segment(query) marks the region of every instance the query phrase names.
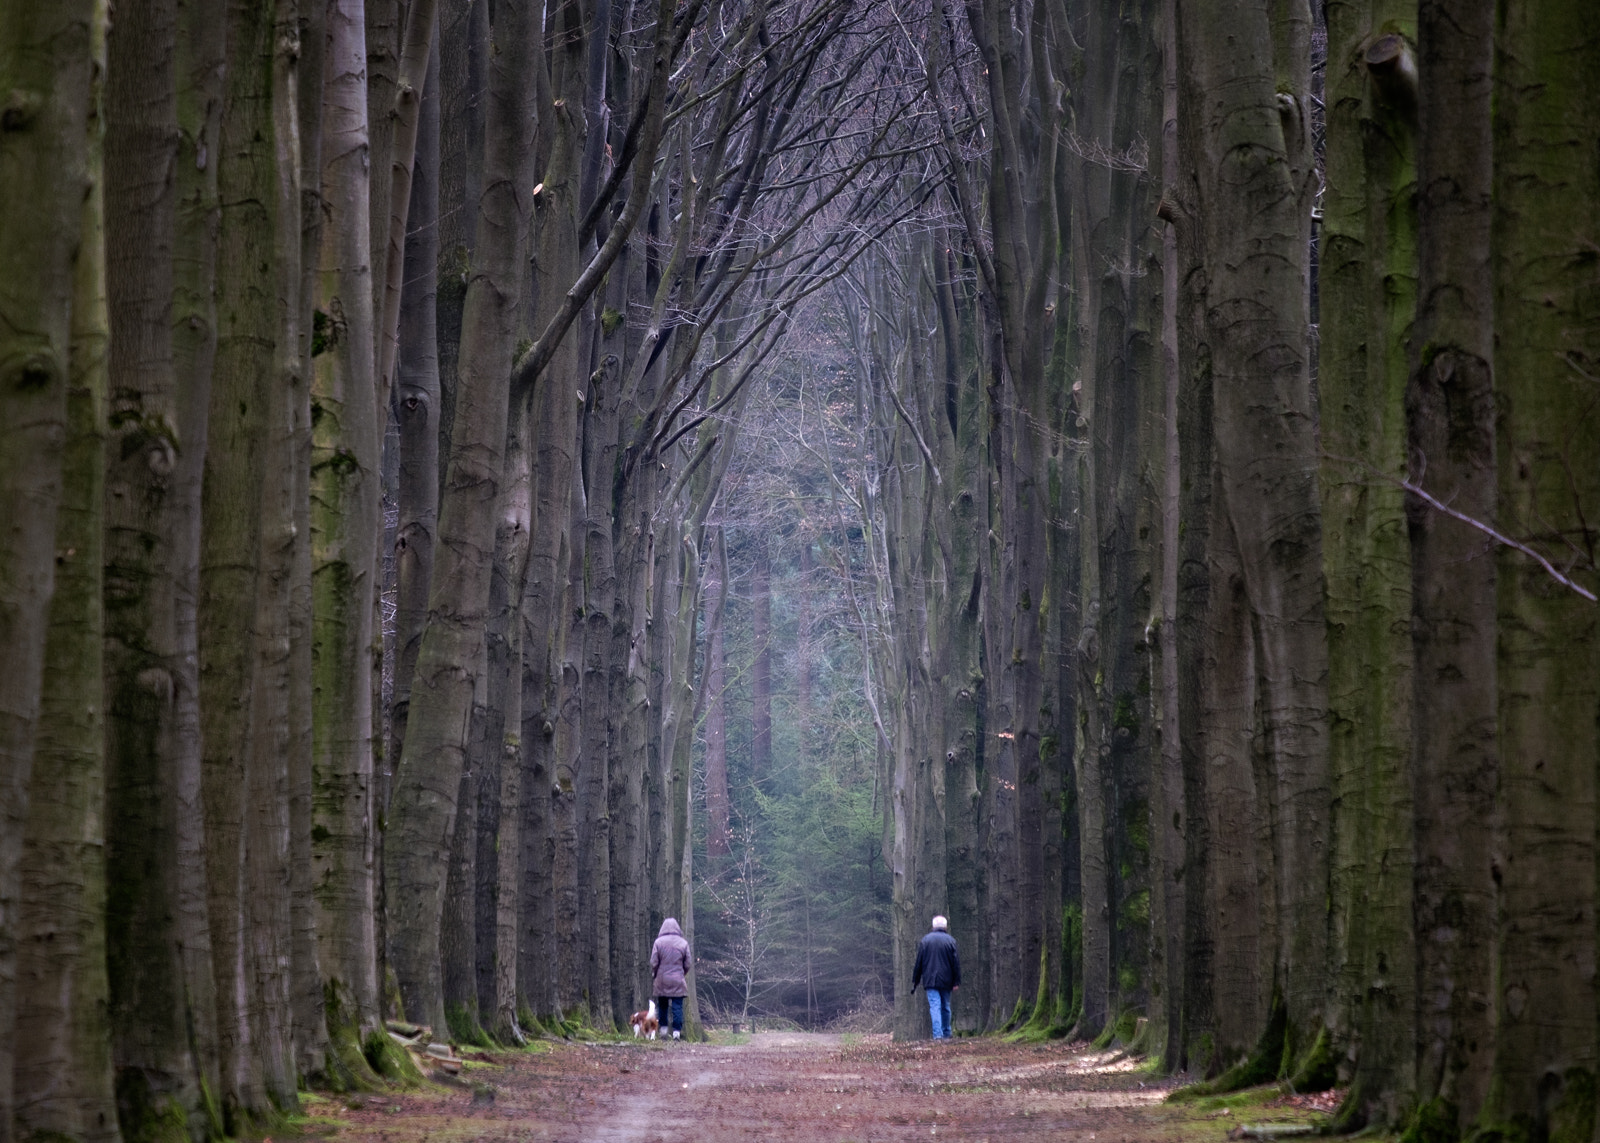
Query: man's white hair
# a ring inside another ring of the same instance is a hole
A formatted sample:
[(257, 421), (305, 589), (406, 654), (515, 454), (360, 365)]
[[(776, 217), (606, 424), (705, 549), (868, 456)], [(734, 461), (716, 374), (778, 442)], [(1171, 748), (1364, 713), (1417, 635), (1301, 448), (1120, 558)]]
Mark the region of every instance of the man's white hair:
[(948, 922), (946, 917), (942, 915), (935, 915), (932, 919), (931, 925), (934, 930), (948, 931)]

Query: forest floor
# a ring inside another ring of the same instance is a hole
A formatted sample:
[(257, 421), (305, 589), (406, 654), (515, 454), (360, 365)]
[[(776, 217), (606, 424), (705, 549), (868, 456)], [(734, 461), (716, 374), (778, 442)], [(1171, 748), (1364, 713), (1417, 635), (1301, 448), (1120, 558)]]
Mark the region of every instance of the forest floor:
[(1329, 1097), (1287, 1097), (1265, 1089), (1221, 1099), (1179, 1103), (1163, 1102), (1177, 1081), (1153, 1076), (1140, 1059), (1079, 1043), (1011, 1044), (992, 1038), (894, 1044), (887, 1035), (764, 1034), (720, 1035), (704, 1044), (609, 1040), (537, 1045), (535, 1050), (470, 1056), (463, 1075), (407, 1093), (309, 1099), (301, 1138), (349, 1143), (489, 1142), (728, 1143), (735, 1140), (884, 1143), (945, 1137), (970, 1143), (1044, 1139), (1096, 1143), (1219, 1143), (1230, 1138), (1267, 1138), (1304, 1133), (1336, 1101)]

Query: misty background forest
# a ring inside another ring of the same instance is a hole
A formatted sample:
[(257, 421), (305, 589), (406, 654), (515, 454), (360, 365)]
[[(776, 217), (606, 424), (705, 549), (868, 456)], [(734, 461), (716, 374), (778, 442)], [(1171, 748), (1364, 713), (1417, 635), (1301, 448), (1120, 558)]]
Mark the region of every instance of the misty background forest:
[(957, 1033), (1115, 1042), (1215, 1093), (1269, 1081), (1344, 1092), (1337, 1129), (1396, 1129), (1414, 1140), (1597, 1140), (1596, 884), (1600, 884), (1600, 22), (1584, 0), (0, 0), (0, 1140), (209, 1140), (273, 1130), (309, 1086), (360, 1092), (417, 1078), (388, 1022), (483, 1046), (616, 1033), (648, 996), (650, 942), (672, 916), (696, 948), (686, 1034), (737, 1024), (928, 1033), (910, 968), (932, 914), (946, 913), (964, 958)]

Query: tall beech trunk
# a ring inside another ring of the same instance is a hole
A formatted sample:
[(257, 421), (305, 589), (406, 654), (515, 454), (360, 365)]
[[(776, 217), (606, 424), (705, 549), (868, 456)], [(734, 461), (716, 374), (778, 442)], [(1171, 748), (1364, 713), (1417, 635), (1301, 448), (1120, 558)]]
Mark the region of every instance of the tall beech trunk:
[[(148, 61), (160, 57), (161, 6), (124, 18), (111, 38), (107, 149), (108, 285), (111, 298), (111, 429), (107, 452), (105, 664), (107, 717), (107, 947), (109, 1006), (119, 1117), (128, 1136), (180, 1116), (193, 1134), (221, 1133), (215, 989), (210, 945), (201, 787), (198, 622), (202, 489), (217, 331), (216, 262), (220, 202), (218, 176), (227, 13), (222, 6), (196, 5), (176, 17), (172, 80)], [(161, 201), (136, 194), (168, 145), (174, 145), (175, 223), (146, 205)], [(175, 118), (154, 130), (120, 130), (122, 113), (140, 122), (168, 81), (176, 86)]]
[(213, 386), (204, 492), (200, 613), (201, 691), (208, 899), (217, 994), (221, 1101), (230, 1129), (297, 1102), (289, 1041), (287, 851), (288, 590), (292, 559), (292, 394), (300, 379), (297, 341), (300, 225), (299, 164), (294, 80), (296, 28), (291, 4), (236, 0), (229, 8), (228, 75), (220, 152), (221, 231), (216, 382)]
[[(708, 609), (706, 674), (707, 708), (705, 727), (705, 792), (707, 811), (707, 857), (728, 857), (731, 853), (729, 819), (726, 688), (727, 684), (725, 639), (721, 607)], [(716, 581), (708, 585), (708, 592), (720, 601), (726, 598), (727, 586), (725, 577), (720, 575)], [(719, 532), (718, 540), (721, 567), (726, 567), (726, 537)]]
[(289, 885), (291, 939), (290, 994), (294, 1064), (298, 1076), (336, 1082), (337, 1064), (330, 1070), (328, 1025), (326, 1021), (313, 872), (314, 710), (313, 572), (310, 489), (313, 443), (312, 425), (316, 302), (322, 222), (321, 149), (328, 5), (301, 3), (296, 17), (299, 48), (296, 115), (300, 140), (299, 168), (300, 212), (296, 337), (297, 370), (304, 382), (292, 392), (292, 554), (289, 611), (290, 630), (288, 763)]
[[(16, 1012), (19, 875), (55, 565), (56, 514), (60, 497), (69, 382), (75, 257), (79, 248), (82, 205), (89, 178), (87, 162), (96, 15), (91, 0), (7, 0), (0, 4), (0, 80), (14, 104), (0, 138), (0, 169), (8, 170), (8, 199), (19, 207), (5, 211), (0, 226), (0, 400), (0, 500), (14, 507), (0, 552), (0, 628), (7, 667), (0, 685), (0, 1030), (13, 1028)], [(0, 1050), (0, 1140), (12, 1139), (14, 1038), (6, 1036)]]
[[(994, 1028), (1010, 1024), (1037, 989), (1041, 941), (1040, 730), (1048, 491), (1044, 479), (1046, 405), (1044, 382), (1047, 290), (1059, 240), (1054, 197), (1060, 104), (1045, 51), (1053, 30), (1051, 9), (1038, 4), (1027, 15), (1027, 35), (1004, 2), (968, 5), (968, 25), (984, 63), (989, 97), (988, 122), (997, 157), (989, 165), (989, 194), (994, 256), (980, 260), (992, 339), (987, 385), (991, 406), (991, 458), (999, 483), (998, 552), (992, 552), (993, 589), (985, 594), (992, 761), (986, 774), (989, 951), (991, 968), (989, 1022)], [(981, 250), (982, 235), (970, 235)]]
[(372, 1082), (360, 1045), (366, 1036), (380, 1030), (373, 903), (373, 770), (372, 661), (373, 571), (380, 535), (379, 424), (372, 346), (372, 298), (368, 217), (368, 126), (365, 93), (366, 34), (361, 3), (345, 0), (329, 7), (323, 132), (326, 161), (319, 173), (324, 221), (318, 258), (317, 341), (312, 382), (313, 443), (311, 461), (314, 622), (314, 737), (313, 860), (318, 939), (327, 996), (327, 1022), (336, 1059), (354, 1081)]
[[(111, 291), (109, 360), (112, 424), (107, 448), (104, 588), (107, 799), (109, 1011), (124, 1129), (132, 1136), (173, 1109), (182, 1118), (201, 1107), (201, 1092), (185, 1026), (190, 1002), (180, 950), (194, 934), (177, 928), (181, 861), (180, 837), (182, 813), (162, 808), (164, 787), (180, 794), (186, 760), (191, 795), (198, 775), (198, 738), (181, 736), (182, 709), (197, 714), (192, 677), (186, 677), (178, 611), (195, 554), (183, 548), (198, 532), (185, 527), (183, 498), (196, 497), (187, 514), (198, 522), (198, 461), (204, 454), (204, 420), (184, 398), (194, 378), (174, 371), (172, 299), (180, 161), (174, 64), (180, 36), (175, 4), (153, 4), (120, 20), (109, 44), (106, 159), (108, 285)], [(211, 221), (202, 212), (190, 240), (203, 237)], [(153, 181), (150, 171), (172, 171), (172, 176)]]
[[(399, 433), (398, 510), (394, 555), (396, 568), (395, 653), (389, 756), (397, 759), (403, 747), (412, 677), (426, 621), (439, 507), (440, 475), (441, 354), (439, 285), (441, 254), (441, 108), (444, 96), (433, 70), (422, 102), (409, 217), (412, 223), (406, 245), (406, 268), (400, 328), (396, 412)], [(464, 287), (460, 274), (450, 285), (451, 297), (459, 299)], [(456, 156), (463, 165), (481, 161), (481, 151)], [(454, 211), (467, 214), (466, 204), (457, 202)]]
[(1329, 643), (1330, 766), (1336, 801), (1333, 859), (1332, 966), (1338, 973), (1333, 1014), (1340, 1037), (1354, 1049), (1353, 1088), (1345, 1105), (1346, 1124), (1393, 1123), (1411, 1102), (1416, 1010), (1412, 880), (1413, 867), (1411, 568), (1401, 487), (1406, 468), (1405, 398), (1408, 336), (1416, 305), (1415, 115), (1416, 67), (1412, 47), (1398, 29), (1414, 30), (1415, 0), (1363, 0), (1329, 5), (1327, 176), (1319, 253), (1319, 386)]
[[(966, 291), (957, 296), (954, 260), (935, 245), (930, 271), (944, 334), (934, 348), (944, 388), (942, 403), (935, 399), (931, 419), (934, 437), (940, 442), (940, 468), (950, 489), (949, 518), (938, 535), (944, 579), (944, 642), (935, 659), (938, 688), (932, 696), (942, 715), (944, 814), (945, 909), (952, 932), (960, 935), (964, 963), (971, 968), (970, 994), (953, 1014), (959, 1031), (980, 1031), (986, 1015), (986, 960), (982, 935), (979, 775), (985, 752), (983, 740), (984, 677), (982, 659), (982, 622), (988, 516), (985, 396), (977, 350), (977, 314)], [(802, 550), (802, 571), (810, 565), (809, 547)]]
[[(388, 154), (376, 157), (389, 160), (392, 168), (386, 188), (388, 197), (386, 205), (385, 251), (381, 264), (382, 275), (374, 278), (378, 344), (376, 363), (376, 380), (381, 408), (388, 409), (387, 399), (394, 385), (400, 340), (399, 332), (414, 165), (420, 129), (425, 86), (430, 76), (438, 78), (432, 48), (436, 36), (438, 0), (406, 0), (402, 7), (404, 22), (401, 32), (392, 106), (381, 109), (390, 121), (391, 137), (386, 140)], [(375, 216), (370, 221), (375, 228), (384, 220)], [(378, 236), (374, 229), (374, 247)]]
[[(575, 780), (561, 752), (563, 674), (569, 625), (566, 616), (571, 519), (570, 508), (577, 447), (580, 373), (579, 339), (569, 337), (551, 360), (546, 382), (535, 387), (532, 397), (536, 441), (532, 479), (531, 526), (522, 604), (523, 690), (523, 802), (519, 990), (536, 1017), (561, 1017), (574, 1004), (575, 926), (557, 920), (575, 916), (577, 887), (571, 857), (575, 858)], [(585, 126), (574, 105), (582, 75), (583, 45), (577, 4), (568, 2), (552, 11), (550, 33), (558, 46), (549, 72), (541, 71), (538, 98), (548, 152), (541, 193), (534, 199), (534, 325), (539, 329), (556, 310), (565, 287), (580, 270), (577, 226), (582, 208), (577, 198)]]
[[(1527, 0), (1498, 6), (1494, 100), (1495, 410), (1499, 528), (1551, 552), (1562, 565), (1587, 565), (1581, 579), (1591, 592), (1600, 587), (1594, 557), (1600, 538), (1600, 409), (1594, 379), (1600, 372), (1600, 315), (1596, 309), (1596, 252), (1600, 244), (1600, 50), (1592, 9), (1560, 0)], [(1596, 780), (1600, 758), (1600, 608), (1559, 584), (1526, 554), (1501, 546), (1497, 556), (1499, 793), (1504, 814), (1497, 958), (1495, 1098), (1484, 1117), (1551, 1140), (1594, 1138), (1597, 1050), (1595, 956)]]
[(530, 526), (531, 425), (528, 405), (525, 400), (511, 413), (505, 447), (505, 471), (498, 508), (487, 629), (484, 764), (480, 777), (476, 881), (476, 993), (479, 1017), (492, 1038), (509, 1045), (523, 1041), (516, 1010), (516, 923), (520, 874), (521, 779), (522, 623), (518, 608), (524, 596)]
[(374, 362), (379, 358), (381, 321), (388, 279), (386, 262), (390, 251), (391, 209), (399, 66), (405, 6), (404, 0), (370, 0), (365, 6), (367, 113), (369, 125), (369, 248), (372, 265)]
[[(38, 732), (28, 818), (21, 857), (15, 1037), (26, 1049), (17, 1055), (15, 1072), (16, 1132), (26, 1138), (53, 1136), (91, 1141), (119, 1140), (106, 1012), (104, 798), (103, 555), (108, 323), (104, 245), (103, 111), (106, 58), (105, 11), (97, 6), (90, 48), (96, 72), (89, 110), (88, 191), (83, 203), (72, 307), (69, 386), (56, 540), (58, 558), (44, 658)], [(171, 122), (172, 93), (170, 82), (155, 94), (156, 117)], [(172, 204), (170, 179), (159, 198), (170, 221)], [(172, 44), (171, 8), (157, 36)]]
[[(1482, 991), (1492, 979), (1502, 868), (1496, 860), (1500, 827), (1496, 649), (1496, 562), (1481, 533), (1409, 496), (1406, 506), (1411, 547), (1415, 698), (1412, 742), (1416, 821), (1415, 922), (1418, 943), (1416, 1083), (1422, 1114), (1465, 1133), (1489, 1094), (1496, 1047), (1498, 1002), (1485, 1003)], [(1418, 9), (1418, 310), (1411, 334), (1406, 408), (1409, 475), (1427, 492), (1477, 520), (1497, 517), (1491, 225), (1494, 29), (1493, 6), (1480, 0), (1426, 0)]]
[[(522, 768), (521, 734), (522, 666), (520, 617), (514, 601), (521, 600), (529, 536), (528, 521), (527, 450), (525, 443), (519, 447), (521, 469), (519, 527), (512, 528), (508, 600), (506, 607), (503, 659), (491, 663), (491, 692), (498, 683), (502, 706), (502, 732), (498, 741), (489, 744), (500, 751), (499, 820), (496, 836), (496, 881), (494, 921), (489, 938), (494, 954), (487, 996), (480, 992), (480, 1005), (495, 1039), (508, 1045), (525, 1042), (518, 1013), (517, 970), (521, 882)], [(528, 441), (525, 408), (522, 440)]]
[(450, 1035), (460, 1041), (481, 1045), (487, 1042), (478, 1014), (478, 903), (480, 884), (478, 869), (482, 812), (490, 798), (483, 789), (487, 782), (487, 683), (484, 647), (480, 642), (471, 669), (474, 687), (457, 798), (457, 811), (451, 837), (442, 916), (439, 959), (445, 1014)]
[(1218, 917), (1212, 907), (1218, 863), (1212, 859), (1209, 730), (1205, 716), (1210, 651), (1208, 646), (1213, 574), (1208, 555), (1213, 513), (1212, 369), (1209, 355), (1203, 352), (1206, 278), (1200, 272), (1203, 236), (1197, 221), (1197, 188), (1183, 142), (1195, 139), (1194, 115), (1182, 59), (1181, 0), (1174, 0), (1173, 25), (1166, 42), (1178, 45), (1174, 56), (1177, 150), (1181, 165), (1167, 181), (1157, 215), (1171, 226), (1177, 261), (1176, 331), (1179, 384), (1177, 418), (1179, 488), (1177, 654), (1180, 717), (1178, 739), (1182, 759), (1184, 800), (1188, 808), (1184, 841), (1183, 1050), (1191, 1068), (1211, 1075), (1225, 1062), (1217, 1041)]
[[(1160, 921), (1152, 911), (1153, 881), (1163, 873), (1148, 825), (1158, 762), (1157, 741), (1144, 697), (1157, 690), (1151, 632), (1159, 546), (1142, 541), (1158, 528), (1157, 489), (1153, 478), (1162, 402), (1156, 346), (1158, 279), (1147, 270), (1157, 256), (1155, 236), (1148, 223), (1156, 187), (1147, 172), (1105, 167), (1104, 221), (1086, 236), (1090, 271), (1098, 279), (1094, 370), (1104, 378), (1089, 425), (1101, 505), (1102, 645), (1106, 673), (1104, 726), (1108, 785), (1111, 948), (1117, 1009), (1152, 1011), (1152, 948)], [(1124, 156), (1138, 153), (1141, 142), (1159, 133), (1158, 79), (1153, 71), (1155, 4), (1146, 1), (1128, 6), (1118, 21), (1105, 20), (1108, 51), (1088, 43), (1087, 54), (1100, 57), (1105, 74), (1086, 90), (1103, 90), (1096, 115), (1078, 117), (1079, 127), (1089, 126), (1098, 145)]]
[(476, 658), (485, 630), (498, 489), (502, 475), (509, 378), (532, 185), (532, 19), (527, 4), (517, 0), (497, 10), (496, 42), (503, 46), (491, 64), (479, 237), (466, 299), (460, 369), (447, 478), (441, 505), (427, 624), (413, 681), (405, 743), (395, 778), (384, 857), (391, 958), (407, 1013), (438, 1028), (446, 1025), (439, 971), (439, 942), (444, 886), (472, 700)]
[[(1179, 604), (1182, 493), (1179, 412), (1182, 383), (1179, 361), (1179, 255), (1176, 224), (1168, 217), (1161, 221), (1161, 370), (1163, 385), (1160, 452), (1159, 585), (1153, 613), (1160, 674), (1152, 688), (1160, 747), (1151, 786), (1151, 852), (1155, 867), (1150, 908), (1158, 929), (1153, 943), (1151, 1037), (1148, 1047), (1167, 1073), (1186, 1066), (1183, 1027), (1187, 1010), (1184, 967), (1188, 948), (1185, 910), (1186, 842), (1190, 806), (1185, 799), (1182, 750), (1183, 727), (1194, 712), (1183, 710), (1180, 681)], [(1179, 176), (1177, 0), (1162, 0), (1160, 14), (1162, 86), (1160, 170), (1163, 207), (1175, 198)]]
[[(1310, 202), (1313, 186), (1309, 77), (1310, 14), (1304, 0), (1240, 6), (1220, 0), (1182, 0), (1180, 17), (1191, 98), (1196, 100), (1194, 158), (1201, 254), (1207, 269), (1204, 336), (1213, 374), (1213, 423), (1215, 438), (1213, 608), (1218, 684), (1231, 690), (1210, 746), (1234, 767), (1251, 767), (1258, 743), (1257, 788), (1269, 840), (1261, 889), (1241, 879), (1251, 907), (1266, 888), (1274, 902), (1261, 971), (1285, 1005), (1291, 1060), (1314, 1049), (1325, 1026), (1330, 807), (1326, 714), (1327, 637), (1324, 622), (1315, 416), (1309, 370), (1308, 303)], [(1211, 802), (1243, 796), (1238, 788), (1210, 790)], [(1245, 1031), (1251, 1040), (1268, 1028), (1260, 1022)], [(1224, 914), (1217, 921), (1219, 933), (1234, 922)], [(1218, 1013), (1231, 1002), (1218, 993)]]
[[(1103, 456), (1094, 438), (1099, 429), (1099, 350), (1101, 294), (1090, 239), (1092, 222), (1102, 224), (1108, 172), (1097, 172), (1086, 163), (1078, 165), (1072, 184), (1071, 266), (1076, 268), (1078, 368), (1074, 383), (1076, 419), (1087, 432), (1079, 445), (1076, 478), (1081, 602), (1075, 649), (1077, 722), (1074, 754), (1079, 830), (1079, 863), (1082, 914), (1081, 969), (1082, 995), (1076, 1030), (1080, 1037), (1095, 1039), (1112, 1016), (1114, 897), (1108, 848), (1115, 809), (1107, 800), (1108, 770), (1112, 757), (1106, 665), (1115, 631), (1107, 632), (1102, 560), (1104, 507), (1099, 469)], [(1091, 182), (1098, 193), (1090, 201)]]
[(614, 371), (599, 370), (581, 390), (586, 396), (582, 445), (573, 490), (573, 543), (568, 590), (572, 604), (565, 673), (570, 676), (575, 691), (568, 731), (578, 794), (578, 907), (583, 936), (583, 981), (593, 1026), (609, 1030), (615, 1022), (612, 992), (611, 831), (617, 825), (610, 811), (610, 773), (613, 760), (610, 736), (609, 679), (605, 669), (615, 597), (615, 574), (610, 523), (610, 474), (599, 462), (604, 403), (615, 404), (615, 396), (605, 390), (615, 383)]
[[(395, 122), (394, 115), (404, 8), (403, 0), (369, 0), (364, 5), (366, 52), (366, 92), (368, 131), (368, 196), (369, 254), (373, 295), (372, 352), (376, 374), (383, 305), (387, 279)], [(378, 888), (377, 922), (380, 988), (387, 989), (387, 915), (382, 863), (386, 821), (381, 817), (375, 840), (375, 865)], [(386, 810), (399, 754), (397, 741), (384, 742), (385, 754), (374, 744), (375, 797), (382, 815)], [(375, 618), (371, 625), (375, 640), (381, 639), (381, 625)], [(381, 544), (380, 559), (391, 551), (387, 536)], [(380, 606), (381, 588), (374, 587), (373, 597), (375, 610)], [(375, 685), (381, 686), (381, 673), (376, 672)], [(373, 575), (381, 579), (382, 571), (375, 567)], [(403, 684), (395, 683), (397, 693)]]
[[(513, 845), (514, 833), (501, 834), (507, 824), (515, 831), (521, 808), (504, 805), (506, 770), (505, 739), (508, 732), (514, 744), (520, 736), (521, 666), (520, 625), (513, 600), (520, 601), (529, 527), (528, 509), (529, 481), (527, 408), (525, 401), (511, 410), (507, 431), (504, 474), (497, 511), (485, 652), (484, 725), (473, 730), (480, 752), (469, 759), (477, 777), (476, 856), (474, 861), (475, 987), (474, 1008), (486, 1030), (491, 1028), (496, 1007), (501, 845)], [(514, 1023), (502, 1029), (515, 1044)], [(514, 891), (507, 901), (515, 907)]]
[(310, 406), (301, 354), (302, 154), (298, 100), (299, 0), (276, 0), (270, 10), (270, 122), (275, 154), (271, 170), (272, 262), (277, 280), (272, 316), (276, 333), (268, 372), (259, 376), (265, 426), (260, 514), (261, 570), (256, 586), (255, 649), (250, 685), (250, 736), (245, 823), (246, 975), (253, 988), (248, 1016), (268, 1096), (276, 1112), (298, 1110), (294, 1004), (295, 942), (292, 857), (293, 734), (294, 610), (297, 549), (304, 541), (294, 496), (305, 487), (294, 473), (301, 458), (297, 412)]
[[(386, 809), (393, 767), (403, 751), (412, 682), (427, 616), (440, 495), (446, 473), (439, 457), (448, 453), (450, 426), (445, 415), (457, 377), (462, 313), (481, 187), (485, 103), (481, 62), (488, 37), (487, 4), (475, 3), (463, 14), (458, 3), (443, 15), (436, 41), (437, 68), (432, 66), (424, 93), (413, 177), (411, 212), (414, 222), (407, 237), (406, 288), (403, 292), (395, 413), (399, 447), (394, 546), (395, 592), (392, 677), (386, 750), (376, 769), (377, 802)], [(375, 858), (378, 897), (380, 984), (387, 974), (381, 831)], [(441, 134), (441, 123), (465, 118), (467, 128)]]
[[(897, 1039), (922, 1038), (928, 1025), (922, 1004), (910, 984), (910, 970), (930, 916), (948, 913), (946, 724), (941, 691), (947, 666), (948, 597), (969, 587), (951, 565), (950, 524), (942, 468), (926, 441), (933, 439), (946, 463), (952, 460), (942, 396), (935, 397), (927, 380), (932, 346), (914, 331), (935, 327), (934, 299), (927, 290), (909, 294), (895, 290), (882, 269), (866, 281), (867, 308), (853, 321), (862, 407), (867, 417), (862, 470), (877, 493), (863, 497), (863, 527), (876, 595), (870, 610), (894, 616), (886, 632), (872, 636), (862, 651), (870, 655), (878, 720), (891, 734), (885, 858), (893, 879), (890, 940), (896, 990), (894, 1032)], [(919, 244), (899, 253), (901, 263), (915, 268), (928, 254)]]

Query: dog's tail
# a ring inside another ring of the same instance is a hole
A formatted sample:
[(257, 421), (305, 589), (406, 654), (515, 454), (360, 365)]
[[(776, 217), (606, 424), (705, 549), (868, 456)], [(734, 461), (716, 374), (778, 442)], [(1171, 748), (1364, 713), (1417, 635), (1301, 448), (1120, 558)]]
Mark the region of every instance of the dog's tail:
[(659, 1019), (656, 1000), (652, 998), (648, 1004), (648, 1013), (650, 1019)]

